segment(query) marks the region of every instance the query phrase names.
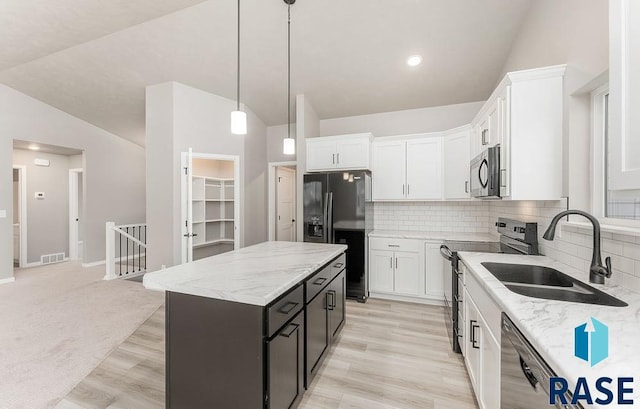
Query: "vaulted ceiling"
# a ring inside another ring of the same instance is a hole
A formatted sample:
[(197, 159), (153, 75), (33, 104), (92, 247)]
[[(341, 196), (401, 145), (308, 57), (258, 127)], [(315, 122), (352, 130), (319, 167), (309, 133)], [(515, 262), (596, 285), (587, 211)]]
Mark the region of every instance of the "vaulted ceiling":
[[(0, 82), (143, 146), (145, 86), (168, 81), (177, 81), (229, 98), (235, 98), (236, 0), (56, 0), (0, 0)], [(309, 97), (321, 118), (326, 118), (485, 100), (495, 85), (512, 44), (530, 4), (528, 0), (299, 0), (292, 8), (292, 89)], [(268, 126), (286, 122), (286, 6), (282, 0), (242, 0), (242, 99)], [(422, 54), (423, 64), (412, 69), (404, 63), (410, 54)]]

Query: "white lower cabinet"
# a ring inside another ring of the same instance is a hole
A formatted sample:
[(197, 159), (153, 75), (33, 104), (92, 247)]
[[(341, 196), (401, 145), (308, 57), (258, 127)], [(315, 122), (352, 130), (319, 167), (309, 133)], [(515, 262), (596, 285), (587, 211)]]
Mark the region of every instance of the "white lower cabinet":
[(390, 293), (394, 291), (394, 266), (393, 261), (395, 252), (386, 250), (375, 250), (371, 249), (369, 257), (370, 291)]
[(464, 330), (465, 334), (463, 350), (465, 362), (478, 403), (481, 409), (494, 409), (500, 407), (500, 361), (501, 357), (500, 336), (500, 325), (501, 313), (499, 308), (486, 292), (482, 289), (476, 279), (463, 267), (464, 281), (464, 296), (463, 300), (465, 325)]
[(409, 301), (414, 300), (419, 302), (424, 300), (441, 301), (443, 297), (443, 267), (442, 258), (439, 252), (440, 243), (432, 243), (421, 240), (372, 237), (369, 241), (369, 288), (372, 297), (400, 298)]
[(419, 251), (407, 252), (403, 252), (399, 251), (394, 253), (394, 266), (395, 270), (394, 279), (394, 292), (399, 294), (406, 295), (418, 296), (422, 295), (421, 290), (421, 285), (424, 280), (424, 274), (421, 267), (421, 255)]

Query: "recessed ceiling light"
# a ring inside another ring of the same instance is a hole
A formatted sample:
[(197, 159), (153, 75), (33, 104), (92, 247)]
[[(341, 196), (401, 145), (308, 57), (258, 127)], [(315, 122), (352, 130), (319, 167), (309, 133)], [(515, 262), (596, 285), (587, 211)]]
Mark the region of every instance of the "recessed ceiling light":
[(420, 55), (411, 55), (407, 60), (407, 65), (413, 67), (417, 66), (421, 64), (423, 59), (422, 58)]
[(36, 151), (41, 149), (40, 148), (40, 147), (36, 145), (30, 145), (29, 144), (28, 149)]

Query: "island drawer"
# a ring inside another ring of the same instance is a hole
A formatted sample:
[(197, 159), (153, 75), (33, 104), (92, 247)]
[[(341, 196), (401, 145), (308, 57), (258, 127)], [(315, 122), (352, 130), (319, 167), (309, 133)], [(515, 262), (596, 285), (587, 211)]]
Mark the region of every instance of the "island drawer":
[(338, 257), (331, 262), (332, 274), (332, 279), (345, 269), (346, 265), (346, 255), (343, 253)]
[(335, 262), (334, 260), (327, 266), (322, 269), (314, 275), (306, 280), (305, 284), (306, 290), (306, 303), (310, 302), (310, 301), (328, 285), (333, 277), (333, 272), (334, 268), (332, 267)]
[(304, 294), (303, 285), (299, 285), (297, 288), (290, 292), (274, 304), (268, 308), (267, 315), (268, 319), (267, 326), (267, 335), (270, 337), (289, 320), (296, 316), (297, 313), (303, 309), (304, 305)]

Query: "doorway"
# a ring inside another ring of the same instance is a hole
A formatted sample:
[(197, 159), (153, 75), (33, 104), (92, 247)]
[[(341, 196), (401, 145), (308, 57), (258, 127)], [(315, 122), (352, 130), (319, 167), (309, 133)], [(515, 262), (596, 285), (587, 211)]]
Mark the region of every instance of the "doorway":
[(274, 241), (297, 241), (296, 214), (297, 205), (296, 180), (297, 173), (296, 162), (275, 162), (269, 164), (269, 235), (269, 240)]
[(84, 205), (83, 194), (83, 168), (74, 168), (69, 170), (69, 260), (83, 260), (83, 230), (81, 225), (84, 221), (83, 210)]
[(27, 235), (26, 188), (26, 166), (14, 165), (13, 170), (13, 259), (14, 268), (18, 268), (25, 267), (27, 263), (26, 257), (27, 251)]
[(190, 150), (182, 154), (182, 221), (181, 225), (182, 245), (182, 262), (186, 263), (237, 249), (241, 247), (240, 208), (241, 199), (240, 160), (239, 156), (198, 153), (194, 153)]

